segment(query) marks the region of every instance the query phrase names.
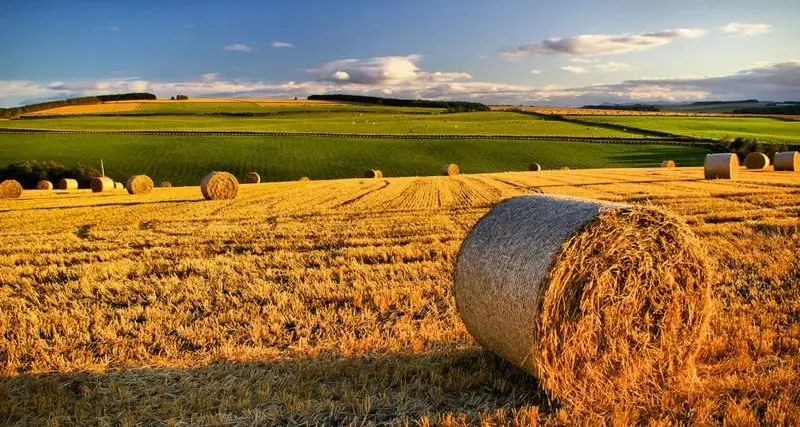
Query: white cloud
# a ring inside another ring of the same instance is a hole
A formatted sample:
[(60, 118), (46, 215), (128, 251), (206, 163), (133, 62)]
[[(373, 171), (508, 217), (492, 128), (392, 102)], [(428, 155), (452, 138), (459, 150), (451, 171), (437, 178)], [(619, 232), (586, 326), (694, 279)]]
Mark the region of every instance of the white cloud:
[(583, 64), (595, 62), (595, 59), (578, 57), (571, 57), (567, 59), (569, 62), (578, 63), (585, 63)]
[(599, 63), (592, 66), (599, 71), (606, 72), (614, 72), (625, 71), (630, 70), (631, 66), (626, 63), (622, 63), (611, 61), (605, 63)]
[(738, 37), (750, 36), (767, 33), (771, 31), (771, 25), (762, 23), (756, 23), (752, 24), (733, 22), (719, 28), (723, 33)]
[(245, 44), (236, 43), (234, 44), (226, 45), (223, 50), (238, 52), (252, 52), (253, 48), (252, 47)]
[(274, 48), (295, 48), (294, 44), (287, 42), (277, 41), (275, 41), (270, 45)]
[(345, 59), (328, 62), (318, 68), (307, 70), (321, 81), (347, 81), (348, 83), (369, 85), (373, 84), (390, 85), (397, 85), (407, 83), (444, 82), (471, 79), (471, 74), (459, 72), (424, 72), (416, 64), (422, 60), (421, 55), (411, 54), (404, 56), (395, 56), (377, 57), (365, 59)]
[(580, 74), (581, 73), (587, 73), (588, 71), (587, 69), (581, 66), (566, 65), (568, 66), (563, 66), (562, 65), (561, 70), (572, 73)]
[(208, 82), (210, 82), (218, 80), (220, 76), (220, 73), (219, 73), (213, 72), (215, 73), (206, 73), (201, 75), (201, 81)]
[(642, 51), (665, 45), (678, 38), (697, 38), (706, 34), (708, 30), (698, 29), (674, 29), (651, 33), (613, 35), (591, 34), (568, 37), (546, 39), (537, 43), (524, 45), (501, 52), (501, 56), (507, 59), (514, 59), (534, 55), (546, 55), (563, 54), (579, 56), (606, 55)]
[(337, 70), (333, 75), (333, 79), (338, 80), (349, 80), (350, 78), (349, 74), (346, 72), (339, 70)]
[(541, 74), (542, 70), (538, 69), (532, 69), (531, 68), (530, 73), (536, 75)]
[[(469, 79), (446, 80), (431, 78), (436, 74), (415, 68), (413, 78), (400, 81), (397, 76), (408, 77), (407, 73), (399, 71), (396, 75), (374, 79), (372, 83), (355, 82), (350, 73), (351, 80), (334, 80), (332, 76), (337, 70), (331, 71), (324, 79), (300, 82), (256, 82), (223, 80), (217, 75), (213, 81), (200, 75), (196, 80), (172, 82), (151, 81), (134, 78), (85, 82), (62, 82), (40, 83), (28, 81), (0, 81), (0, 105), (6, 105), (97, 94), (142, 91), (152, 92), (163, 98), (180, 93), (192, 96), (251, 98), (270, 97), (291, 98), (323, 93), (342, 93), (381, 96), (388, 94), (399, 98), (454, 99), (503, 104), (574, 105), (625, 102), (686, 101), (717, 99), (743, 99), (754, 98), (779, 101), (800, 99), (800, 61), (788, 61), (754, 67), (725, 76), (629, 80), (611, 84), (602, 84), (577, 87), (516, 85), (497, 82), (473, 81)], [(467, 73), (440, 73), (444, 75)], [(369, 60), (355, 61), (373, 63)]]

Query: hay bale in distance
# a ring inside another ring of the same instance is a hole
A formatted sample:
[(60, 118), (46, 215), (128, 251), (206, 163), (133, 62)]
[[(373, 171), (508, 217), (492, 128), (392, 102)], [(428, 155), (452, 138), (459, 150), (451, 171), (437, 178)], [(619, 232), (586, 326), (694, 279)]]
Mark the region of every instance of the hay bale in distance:
[(153, 190), (154, 184), (153, 180), (149, 176), (145, 175), (132, 175), (126, 183), (125, 187), (128, 193), (133, 195), (140, 194), (145, 194), (149, 193)]
[(788, 151), (786, 152), (780, 152), (775, 154), (774, 159), (774, 171), (800, 171), (800, 152), (796, 151)]
[(23, 187), (17, 180), (10, 179), (0, 182), (0, 199), (12, 199), (19, 198), (23, 192)]
[(570, 168), (565, 166), (566, 167), (561, 167), (560, 170), (562, 170), (566, 171), (570, 170)]
[(442, 172), (444, 176), (450, 176), (459, 175), (460, 173), (460, 169), (458, 165), (453, 163), (444, 166)]
[(74, 190), (79, 188), (78, 181), (74, 179), (64, 178), (59, 181), (57, 185), (57, 189), (64, 190)]
[(162, 188), (171, 188), (172, 186), (171, 182), (167, 181), (162, 181), (159, 186)]
[(706, 332), (711, 307), (709, 265), (695, 236), (684, 223), (662, 212), (648, 208), (551, 195), (513, 197), (499, 204), (476, 224), (462, 244), (454, 272), (454, 293), (457, 309), (468, 331), (476, 340), (510, 362), (537, 376), (544, 388), (557, 398), (594, 411), (614, 406), (616, 402), (639, 398), (659, 402), (664, 390), (654, 390), (692, 367), (693, 357)]
[(668, 168), (675, 168), (676, 166), (676, 164), (674, 160), (665, 160), (661, 162), (661, 167)]
[(380, 170), (374, 169), (370, 169), (365, 172), (364, 177), (367, 178), (373, 178), (377, 179), (383, 177), (382, 171)]
[(705, 179), (735, 179), (739, 171), (739, 164), (738, 155), (731, 153), (716, 153), (706, 155), (704, 163), (704, 171)]
[(90, 187), (93, 193), (112, 191), (114, 188), (114, 182), (111, 178), (105, 177), (95, 177), (90, 180)]
[(201, 190), (204, 197), (209, 200), (213, 200), (234, 199), (238, 195), (239, 183), (235, 176), (227, 172), (222, 172), (214, 171), (205, 176), (201, 182)]
[(299, 179), (300, 182), (306, 182), (312, 180), (309, 177), (305, 176), (304, 176)]
[(53, 183), (47, 180), (41, 180), (37, 182), (36, 188), (40, 190), (52, 190), (53, 188)]
[(123, 183), (119, 182), (115, 182), (114, 184), (114, 188), (115, 190), (120, 189), (124, 189), (125, 187)]
[(770, 161), (768, 156), (763, 153), (753, 152), (748, 154), (745, 158), (744, 163), (747, 169), (756, 170), (761, 170), (765, 169), (770, 165)]
[(541, 171), (542, 168), (541, 167), (538, 163), (531, 163), (529, 166), (528, 170), (531, 171)]
[(259, 174), (255, 172), (247, 172), (245, 178), (245, 183), (250, 184), (256, 184), (261, 182), (261, 179)]

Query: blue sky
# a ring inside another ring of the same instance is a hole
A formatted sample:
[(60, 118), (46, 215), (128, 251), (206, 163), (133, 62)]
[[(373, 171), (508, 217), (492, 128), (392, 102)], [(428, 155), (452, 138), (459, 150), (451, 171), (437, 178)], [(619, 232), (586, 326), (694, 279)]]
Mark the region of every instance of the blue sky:
[(145, 89), (162, 97), (184, 92), (192, 96), (287, 97), (330, 92), (359, 93), (403, 97), (470, 99), (494, 103), (572, 105), (595, 102), (643, 102), (756, 97), (777, 100), (800, 99), (800, 5), (795, 1), (682, 1), (482, 1), (260, 1), (0, 1), (0, 105), (7, 106), (33, 100)]

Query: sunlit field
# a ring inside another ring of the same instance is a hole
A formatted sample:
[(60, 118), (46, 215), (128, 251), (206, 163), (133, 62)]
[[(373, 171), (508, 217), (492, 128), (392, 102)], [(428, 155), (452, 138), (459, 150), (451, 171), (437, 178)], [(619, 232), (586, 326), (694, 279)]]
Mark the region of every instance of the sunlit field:
[[(657, 424), (796, 425), (800, 422), (800, 256), (800, 174), (744, 171), (737, 181), (704, 181), (701, 168), (673, 169), (617, 169), (278, 183), (243, 185), (237, 200), (204, 201), (197, 187), (156, 189), (150, 195), (129, 196), (122, 189), (105, 195), (79, 191), (26, 191), (21, 199), (0, 201), (0, 390), (0, 420), (7, 425), (386, 425), (469, 425), (593, 424), (641, 418)], [(453, 265), (465, 232), (500, 199), (534, 192), (555, 193), (661, 207), (684, 218), (704, 244), (719, 274), (712, 288), (716, 307), (709, 336), (698, 355), (698, 377), (692, 388), (664, 390), (663, 406), (656, 408), (617, 408), (613, 414), (594, 414), (594, 419), (578, 419), (568, 406), (549, 401), (536, 380), (475, 344), (458, 317), (451, 290)]]

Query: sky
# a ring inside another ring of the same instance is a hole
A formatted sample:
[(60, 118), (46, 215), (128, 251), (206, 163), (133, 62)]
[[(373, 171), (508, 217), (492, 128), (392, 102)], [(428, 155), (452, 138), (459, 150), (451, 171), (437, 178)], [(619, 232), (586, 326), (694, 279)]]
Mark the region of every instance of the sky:
[(558, 105), (745, 99), (800, 100), (800, 4), (797, 0), (735, 0), (607, 1), (467, 0), (230, 1), (0, 0), (0, 105), (5, 107), (46, 100), (98, 94), (147, 91), (164, 98), (183, 93), (192, 97), (287, 98), (324, 93), (343, 93), (409, 98), (468, 100), (495, 104)]

